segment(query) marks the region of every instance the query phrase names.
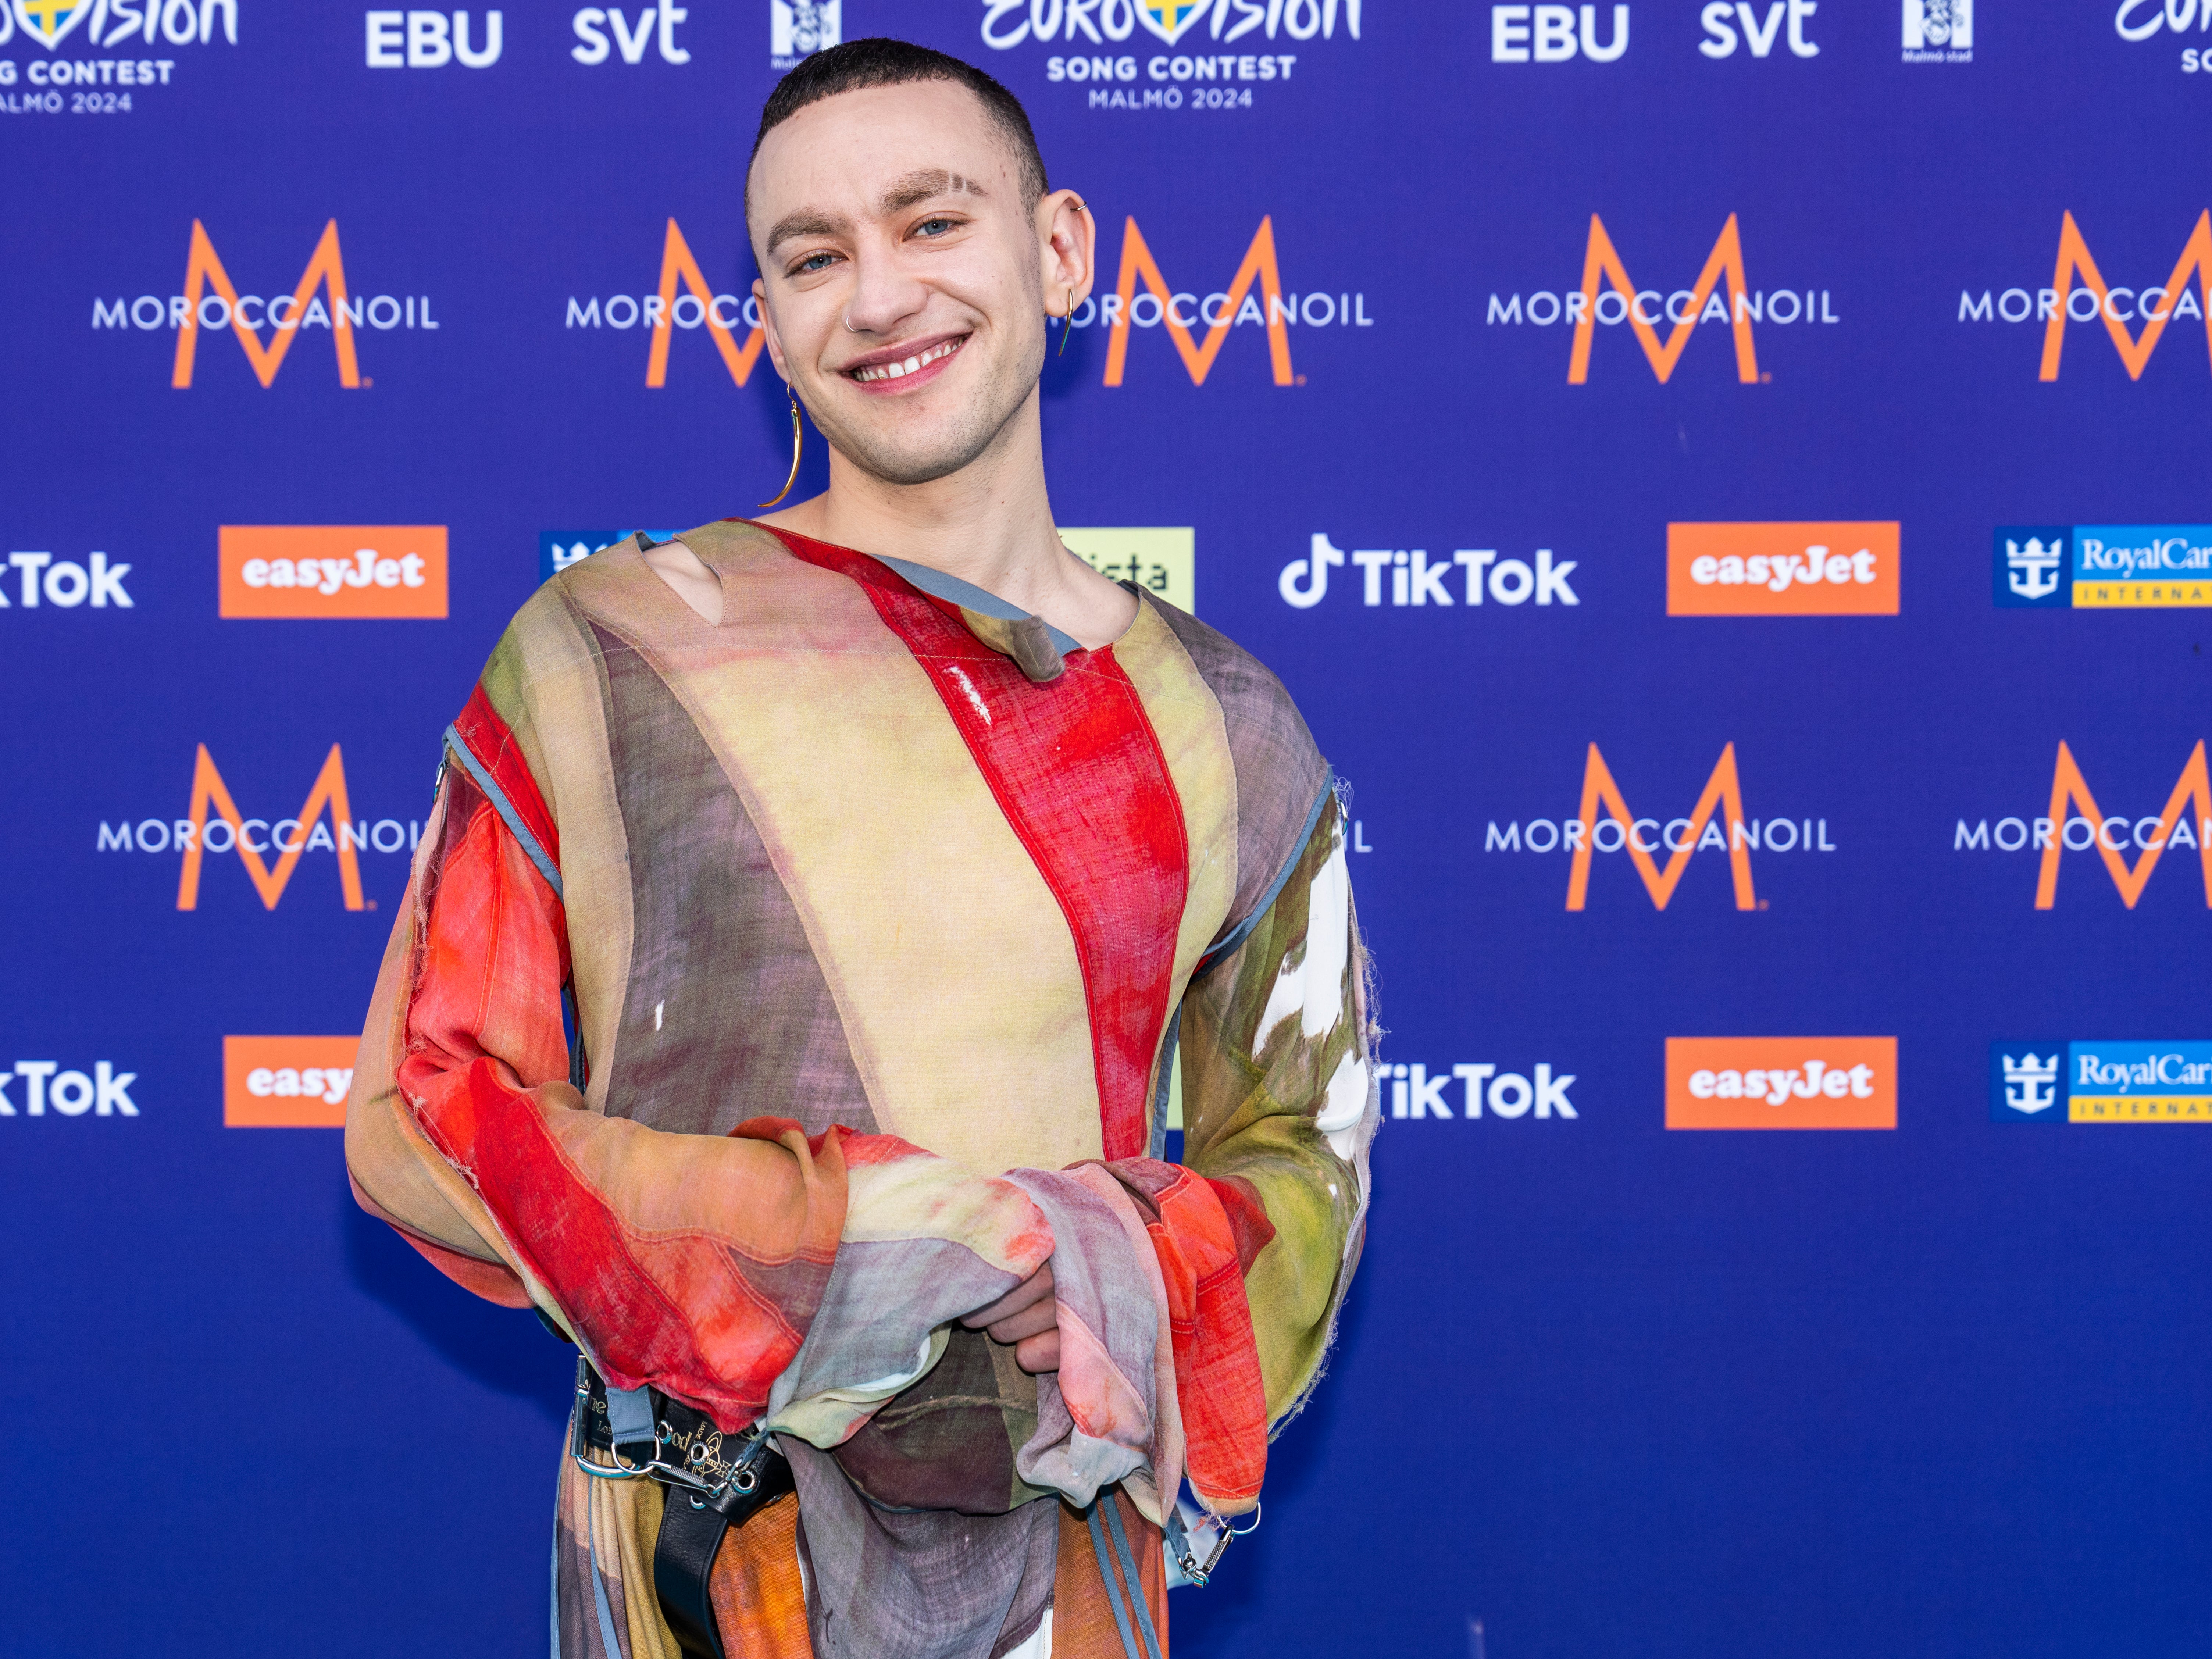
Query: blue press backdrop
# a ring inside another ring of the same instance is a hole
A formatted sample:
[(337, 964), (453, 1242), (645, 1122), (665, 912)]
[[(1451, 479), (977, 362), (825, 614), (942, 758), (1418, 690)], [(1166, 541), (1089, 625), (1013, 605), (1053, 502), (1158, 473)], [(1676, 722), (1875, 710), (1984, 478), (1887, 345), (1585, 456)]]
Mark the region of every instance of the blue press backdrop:
[[(1329, 1381), (1275, 1448), (1264, 1528), (1172, 1613), (1185, 1653), (1537, 1656), (2180, 1655), (2212, 1645), (2212, 1352), (2197, 1265), (2212, 1147), (2188, 1127), (1994, 1121), (1992, 1042), (2212, 1038), (2206, 880), (2196, 852), (2170, 848), (2130, 908), (2095, 849), (2064, 852), (2054, 903), (2036, 908), (2039, 854), (1971, 845), (1974, 826), (2046, 814), (2062, 740), (2107, 813), (2156, 818), (2211, 721), (2204, 608), (2034, 609), (1992, 602), (1996, 527), (2208, 520), (2206, 264), (2135, 379), (2101, 317), (2068, 324), (2055, 379), (2036, 317), (2070, 213), (2132, 340), (2212, 198), (2197, 0), (1989, 7), (1856, 3), (1525, 8), (1337, 0), (847, 4), (842, 33), (903, 33), (981, 62), (1029, 102), (1053, 175), (1094, 205), (1109, 288), (1133, 221), (1173, 289), (1222, 292), (1266, 218), (1285, 294), (1350, 298), (1287, 327), (1293, 383), (1276, 385), (1262, 325), (1235, 325), (1200, 386), (1145, 301), (1116, 386), (1096, 314), (1045, 374), (1047, 453), (1063, 523), (1194, 527), (1199, 611), (1281, 672), (1355, 796), (1354, 887), (1378, 963), (1387, 1060), (1571, 1073), (1573, 1116), (1391, 1121), (1376, 1147), (1374, 1224)], [(422, 818), (439, 738), (558, 527), (684, 525), (750, 509), (783, 475), (783, 389), (763, 359), (738, 386), (703, 327), (672, 329), (665, 386), (647, 385), (650, 328), (608, 326), (608, 296), (654, 294), (672, 217), (716, 292), (746, 293), (741, 167), (787, 9), (780, 0), (697, 0), (664, 16), (507, 9), (495, 62), (434, 64), (450, 21), (273, 0), (172, 0), (151, 27), (124, 0), (15, 0), (0, 52), (8, 261), (0, 308), (0, 549), (130, 565), (121, 602), (75, 604), (32, 562), (3, 570), (0, 1060), (18, 1066), (0, 1121), (0, 1326), (23, 1487), (0, 1520), (0, 1649), (23, 1656), (534, 1654), (545, 1644), (546, 1555), (568, 1362), (530, 1317), (472, 1302), (350, 1203), (335, 1130), (224, 1127), (224, 1036), (357, 1031), (407, 859), (362, 852), (364, 908), (346, 910), (331, 851), (310, 851), (272, 909), (230, 855), (210, 853), (195, 907), (178, 908), (179, 853), (117, 847), (103, 826), (185, 817), (202, 744), (245, 815), (289, 811), (337, 744), (356, 819)], [(1670, 1036), (1893, 1036), (1900, 1058), (1893, 1133), (1669, 1133), (1662, 1066)], [(1894, 520), (1903, 527), (1898, 616), (1669, 617), (1668, 523)], [(221, 620), (219, 525), (447, 526), (451, 614), (438, 621)], [(1731, 743), (1749, 815), (1818, 821), (1831, 851), (1753, 854), (1758, 908), (1736, 908), (1725, 855), (1697, 854), (1662, 909), (1620, 853), (1595, 856), (1587, 908), (1567, 909), (1568, 855), (1490, 848), (1508, 825), (1574, 818), (1593, 742), (1638, 811), (1684, 814)], [(332, 219), (351, 294), (418, 298), (438, 327), (357, 328), (360, 386), (340, 386), (331, 333), (309, 325), (265, 389), (228, 329), (203, 327), (190, 388), (171, 385), (193, 222), (241, 292), (287, 293)], [(1811, 295), (1818, 322), (1762, 315), (1747, 385), (1723, 321), (1698, 325), (1663, 382), (1625, 324), (1595, 325), (1584, 383), (1570, 383), (1573, 325), (1528, 320), (1583, 283), (1593, 214), (1638, 283), (1687, 290), (1732, 214), (1751, 290)], [(1313, 606), (1286, 604), (1278, 576), (1323, 532), (1335, 547), (1571, 559), (1572, 604), (1370, 605), (1349, 563)], [(135, 1115), (28, 1110), (40, 1061), (130, 1073)]]

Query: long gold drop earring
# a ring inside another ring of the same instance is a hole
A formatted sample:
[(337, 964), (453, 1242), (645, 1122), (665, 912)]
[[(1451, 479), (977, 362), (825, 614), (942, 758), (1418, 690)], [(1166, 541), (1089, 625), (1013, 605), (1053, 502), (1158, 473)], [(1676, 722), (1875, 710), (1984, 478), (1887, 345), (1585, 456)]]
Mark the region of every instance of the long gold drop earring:
[(759, 505), (756, 511), (764, 511), (775, 507), (787, 496), (795, 484), (799, 468), (802, 451), (802, 428), (800, 410), (793, 384), (787, 380), (787, 389), (790, 400), (793, 435), (793, 453), (790, 473), (783, 488), (775, 497)]
[[(1063, 331), (1061, 340), (1054, 356), (1063, 356), (1073, 330), (1073, 311), (1076, 301), (1072, 288), (1066, 301), (1066, 310), (1062, 319)], [(1074, 204), (1079, 213), (1088, 214), (1087, 204), (1077, 197)]]

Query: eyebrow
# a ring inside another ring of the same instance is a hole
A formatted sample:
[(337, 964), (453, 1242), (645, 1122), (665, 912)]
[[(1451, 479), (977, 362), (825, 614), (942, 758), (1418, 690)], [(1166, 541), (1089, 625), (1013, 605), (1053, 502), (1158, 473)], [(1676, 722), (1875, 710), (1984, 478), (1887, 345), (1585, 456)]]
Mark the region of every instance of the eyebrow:
[(964, 194), (985, 198), (988, 193), (979, 182), (945, 169), (921, 169), (908, 173), (889, 185), (878, 201), (878, 212), (885, 216), (943, 194)]
[[(987, 198), (988, 192), (979, 181), (945, 169), (921, 169), (908, 173), (888, 186), (878, 202), (878, 212), (885, 217), (941, 195), (963, 194)], [(772, 256), (783, 242), (802, 236), (848, 234), (853, 228), (850, 219), (803, 209), (785, 216), (772, 228), (766, 248)]]
[(813, 235), (833, 235), (850, 231), (851, 226), (849, 220), (811, 210), (801, 210), (787, 216), (774, 226), (767, 241), (767, 251), (772, 255), (781, 244), (794, 238)]

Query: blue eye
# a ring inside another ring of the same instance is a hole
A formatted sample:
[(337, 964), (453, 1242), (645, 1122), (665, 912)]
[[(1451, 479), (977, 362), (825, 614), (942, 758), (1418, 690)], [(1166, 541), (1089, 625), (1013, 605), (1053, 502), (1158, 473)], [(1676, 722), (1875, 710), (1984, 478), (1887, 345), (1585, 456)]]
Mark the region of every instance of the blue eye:
[(834, 256), (825, 252), (816, 254), (799, 263), (794, 269), (793, 274), (808, 274), (825, 268), (832, 260)]
[(917, 233), (933, 236), (941, 234), (954, 227), (954, 222), (947, 218), (933, 217), (922, 222), (915, 227)]

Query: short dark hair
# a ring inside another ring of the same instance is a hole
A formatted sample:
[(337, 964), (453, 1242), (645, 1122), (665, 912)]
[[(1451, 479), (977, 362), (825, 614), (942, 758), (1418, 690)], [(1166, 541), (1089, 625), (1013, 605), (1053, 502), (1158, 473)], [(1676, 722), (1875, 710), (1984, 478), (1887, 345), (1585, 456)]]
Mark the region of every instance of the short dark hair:
[(945, 53), (902, 40), (878, 37), (843, 42), (805, 58), (779, 81), (764, 105), (747, 169), (769, 132), (811, 105), (849, 91), (930, 81), (950, 81), (965, 88), (978, 99), (1014, 152), (1021, 184), (1030, 201), (1043, 197), (1049, 188), (1043, 161), (1029, 118), (1018, 99), (996, 79), (971, 64)]

